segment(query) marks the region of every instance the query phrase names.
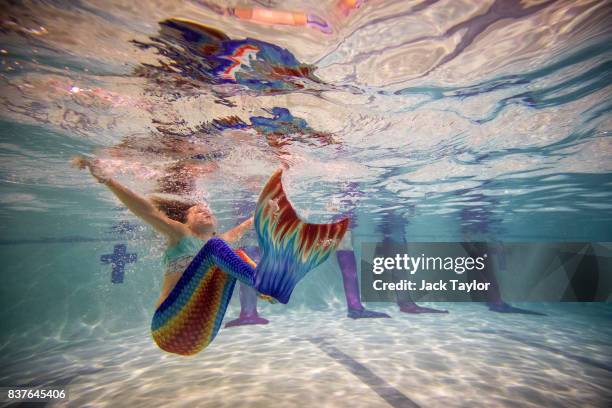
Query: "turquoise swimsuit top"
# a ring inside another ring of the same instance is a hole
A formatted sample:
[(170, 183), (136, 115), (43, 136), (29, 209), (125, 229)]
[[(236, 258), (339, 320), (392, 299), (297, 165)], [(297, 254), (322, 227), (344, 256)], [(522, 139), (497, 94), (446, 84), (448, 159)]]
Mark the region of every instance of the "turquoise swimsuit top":
[(163, 256), (163, 263), (166, 267), (166, 273), (182, 272), (202, 247), (205, 241), (193, 236), (183, 236), (177, 244), (166, 249)]

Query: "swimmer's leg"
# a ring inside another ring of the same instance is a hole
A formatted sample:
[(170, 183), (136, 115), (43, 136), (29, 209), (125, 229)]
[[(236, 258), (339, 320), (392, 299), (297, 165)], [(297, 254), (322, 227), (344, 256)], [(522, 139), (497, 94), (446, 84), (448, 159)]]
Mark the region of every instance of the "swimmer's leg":
[[(225, 328), (246, 325), (266, 324), (270, 321), (264, 318), (259, 316), (257, 310), (257, 292), (252, 288), (241, 283), (239, 292), (240, 298), (241, 310), (238, 318), (226, 323)], [(256, 264), (260, 259), (259, 247), (247, 247), (243, 249)]]
[[(545, 316), (545, 314), (538, 312), (514, 307), (504, 301), (501, 294), (501, 289), (497, 277), (497, 273), (498, 269), (505, 270), (503, 248), (499, 246), (495, 247), (487, 243), (464, 243), (463, 247), (470, 256), (476, 257), (483, 253), (492, 254), (492, 262), (489, 263), (488, 267), (481, 271), (471, 271), (467, 273), (471, 279), (490, 283), (490, 287), (486, 294), (486, 304), (490, 311), (501, 313), (523, 314)], [(479, 302), (483, 299), (477, 299)]]
[(362, 318), (389, 318), (390, 316), (384, 313), (367, 310), (362, 304), (360, 298), (355, 255), (352, 250), (339, 250), (336, 252), (338, 263), (342, 272), (343, 282), (348, 311), (347, 317), (355, 319)]
[(264, 325), (270, 323), (267, 319), (259, 316), (257, 310), (257, 294), (256, 290), (245, 285), (241, 284), (240, 287), (240, 299), (241, 309), (239, 317), (226, 323), (225, 328), (246, 325)]

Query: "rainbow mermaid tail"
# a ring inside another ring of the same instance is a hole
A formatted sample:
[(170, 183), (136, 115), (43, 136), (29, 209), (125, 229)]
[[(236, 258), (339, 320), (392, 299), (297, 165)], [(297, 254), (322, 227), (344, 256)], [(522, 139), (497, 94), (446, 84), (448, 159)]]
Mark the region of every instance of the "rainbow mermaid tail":
[(325, 261), (338, 245), (348, 227), (349, 220), (345, 219), (332, 224), (308, 224), (301, 221), (284, 193), (281, 182), (282, 171), (278, 170), (271, 177), (260, 195), (255, 215), (255, 226), (262, 255), (261, 263), (257, 265), (242, 251), (234, 251), (220, 238), (210, 239), (196, 255), (171, 292), (154, 313), (151, 326), (152, 337), (158, 346), (165, 351), (182, 355), (193, 355), (205, 348), (215, 337), (220, 327), (237, 280), (257, 289), (261, 293), (272, 297), (286, 304), (296, 284), (313, 268)]
[(151, 331), (153, 339), (160, 348), (168, 352), (183, 355), (193, 355), (205, 348), (215, 337), (220, 327), (235, 286), (237, 275), (248, 284), (253, 284), (254, 268), (249, 262), (248, 256), (240, 251), (234, 252), (222, 239), (214, 238), (206, 243), (187, 268), (167, 298), (160, 305), (152, 318)]

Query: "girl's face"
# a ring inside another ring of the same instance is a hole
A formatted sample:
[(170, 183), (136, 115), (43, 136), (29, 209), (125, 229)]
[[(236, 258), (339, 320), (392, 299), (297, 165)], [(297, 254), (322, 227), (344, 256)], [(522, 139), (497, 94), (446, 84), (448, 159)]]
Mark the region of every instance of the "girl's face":
[(204, 204), (198, 204), (193, 206), (187, 211), (186, 224), (190, 226), (192, 229), (199, 230), (208, 230), (215, 231), (217, 221), (208, 205)]

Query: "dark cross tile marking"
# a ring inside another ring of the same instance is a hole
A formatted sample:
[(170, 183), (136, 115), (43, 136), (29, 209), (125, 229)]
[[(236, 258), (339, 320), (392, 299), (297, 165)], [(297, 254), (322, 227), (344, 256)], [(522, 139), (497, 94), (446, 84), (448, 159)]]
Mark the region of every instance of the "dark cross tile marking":
[(137, 253), (132, 253), (128, 254), (126, 248), (126, 244), (118, 244), (114, 246), (114, 252), (111, 254), (105, 254), (100, 257), (101, 262), (104, 264), (112, 264), (112, 272), (111, 283), (122, 283), (124, 276), (124, 270), (126, 263), (136, 262), (137, 258)]
[(390, 405), (395, 408), (420, 408), (420, 406), (394, 387), (388, 383), (382, 378), (377, 375), (364, 365), (330, 344), (326, 343), (325, 339), (313, 337), (313, 338), (304, 339), (315, 345), (330, 357), (345, 367), (349, 371), (386, 401)]

